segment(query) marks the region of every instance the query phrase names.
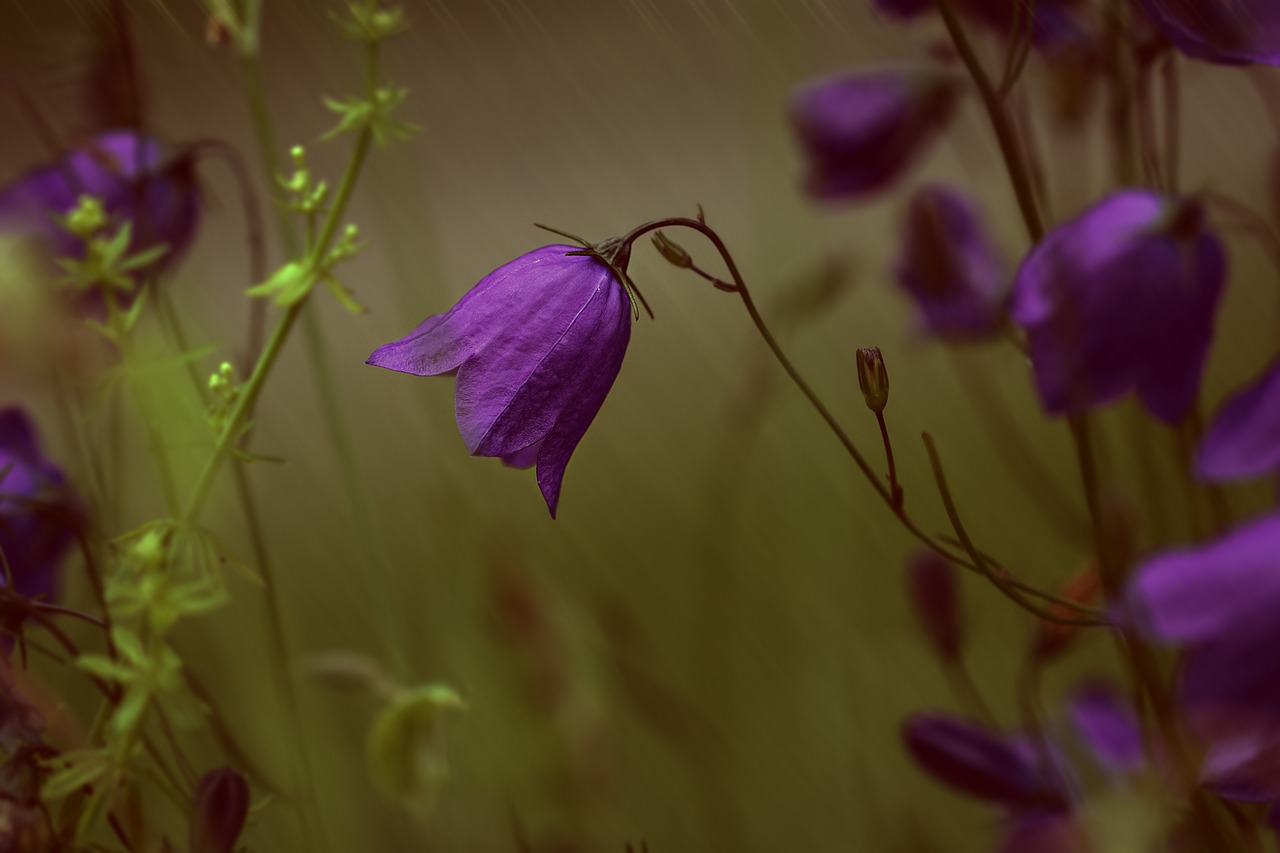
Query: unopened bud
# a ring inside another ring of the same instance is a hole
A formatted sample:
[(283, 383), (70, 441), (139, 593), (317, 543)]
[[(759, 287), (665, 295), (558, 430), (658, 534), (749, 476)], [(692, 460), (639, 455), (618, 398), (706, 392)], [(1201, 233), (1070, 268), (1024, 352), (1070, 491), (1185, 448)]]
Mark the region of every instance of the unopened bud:
[(889, 393), (889, 381), (883, 357), (878, 347), (858, 348), (856, 357), (859, 385), (868, 408), (877, 414), (882, 412), (887, 404)]
[(692, 260), (690, 254), (682, 247), (669, 239), (660, 229), (652, 235), (651, 240), (654, 246), (667, 261), (678, 268), (686, 269), (692, 267)]
[(246, 819), (249, 807), (249, 787), (242, 774), (225, 767), (206, 773), (201, 779), (194, 796), (192, 817), (189, 828), (188, 845), (191, 853), (233, 853)]
[(909, 561), (907, 568), (908, 593), (923, 630), (935, 651), (945, 660), (958, 659), (963, 641), (959, 610), (959, 593), (957, 571), (952, 562), (932, 551), (923, 549)]

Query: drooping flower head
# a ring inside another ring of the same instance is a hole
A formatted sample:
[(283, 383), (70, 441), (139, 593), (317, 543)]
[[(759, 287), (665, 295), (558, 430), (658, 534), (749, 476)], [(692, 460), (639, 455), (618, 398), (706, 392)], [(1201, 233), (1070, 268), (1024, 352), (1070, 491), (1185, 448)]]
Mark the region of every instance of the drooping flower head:
[(1256, 63), (1280, 66), (1280, 5), (1271, 0), (1139, 0), (1139, 6), (1148, 18), (1173, 45), (1190, 57), (1222, 64)]
[(179, 257), (194, 235), (199, 213), (199, 198), (194, 175), (194, 157), (190, 151), (171, 152), (160, 141), (133, 130), (114, 130), (97, 135), (53, 163), (34, 168), (0, 189), (0, 231), (29, 235), (44, 241), (52, 258), (81, 259), (85, 253), (84, 242), (58, 221), (74, 209), (82, 195), (98, 198), (114, 229), (126, 221), (131, 223), (131, 241), (125, 252), (131, 256), (162, 245), (167, 250), (148, 266), (133, 271), (134, 278), (141, 283), (161, 273)]
[[(43, 456), (32, 422), (21, 408), (10, 407), (0, 410), (0, 511), (0, 544), (15, 591), (26, 598), (55, 598), (58, 590), (58, 565), (72, 542), (71, 516), (75, 503), (61, 470)], [(60, 518), (51, 508), (65, 509)], [(48, 508), (42, 508), (31, 502), (41, 502)], [(0, 584), (4, 584), (4, 576), (0, 574)]]
[(1277, 361), (1249, 386), (1239, 391), (1226, 401), (1215, 416), (1200, 446), (1196, 464), (1197, 472), (1204, 479), (1212, 481), (1237, 480), (1260, 476), (1280, 469), (1280, 361)]
[(854, 200), (886, 187), (908, 169), (946, 126), (959, 92), (959, 80), (945, 65), (920, 62), (852, 72), (821, 78), (801, 86), (791, 98), (790, 117), (808, 162), (807, 189), (818, 199), (837, 201)]
[(972, 338), (992, 335), (999, 330), (1003, 320), (1001, 302), (1006, 283), (1005, 268), (973, 204), (958, 192), (940, 185), (928, 185), (916, 191), (909, 204), (901, 250), (894, 266), (895, 279), (916, 305), (921, 327), (940, 338)]
[(517, 258), (486, 275), (447, 313), (430, 316), (408, 335), (379, 348), (367, 359), (369, 364), (421, 376), (457, 373), (455, 408), (458, 426), (468, 451), (474, 456), (499, 457), (514, 467), (537, 466), (537, 481), (552, 517), (556, 514), (563, 476), (570, 457), (599, 410), (620, 369), (629, 342), (632, 310), (627, 288), (617, 273), (625, 273), (630, 246), (602, 244), (597, 255), (569, 245), (547, 245)]
[(1181, 420), (1195, 400), (1212, 336), (1214, 319), (1226, 278), (1226, 257), (1220, 240), (1207, 226), (1197, 202), (1135, 189), (1115, 192), (1076, 218), (1052, 230), (1028, 255), (1015, 276), (1010, 311), (1012, 319), (1026, 330), (1035, 382), (1043, 407), (1052, 414), (1078, 413), (1110, 402), (1135, 389), (1148, 410), (1168, 424)]

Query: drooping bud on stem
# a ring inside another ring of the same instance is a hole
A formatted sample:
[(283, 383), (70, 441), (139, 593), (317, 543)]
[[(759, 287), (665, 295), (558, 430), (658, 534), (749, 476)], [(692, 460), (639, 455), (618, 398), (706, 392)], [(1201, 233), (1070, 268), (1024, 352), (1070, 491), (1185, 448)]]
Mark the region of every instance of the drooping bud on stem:
[(249, 808), (249, 786), (242, 775), (228, 767), (207, 772), (201, 779), (195, 793), (188, 842), (191, 853), (232, 853), (243, 828)]
[(889, 383), (887, 371), (881, 351), (878, 347), (858, 348), (856, 357), (859, 385), (867, 406), (872, 411), (878, 414), (883, 411), (887, 403), (889, 392)]

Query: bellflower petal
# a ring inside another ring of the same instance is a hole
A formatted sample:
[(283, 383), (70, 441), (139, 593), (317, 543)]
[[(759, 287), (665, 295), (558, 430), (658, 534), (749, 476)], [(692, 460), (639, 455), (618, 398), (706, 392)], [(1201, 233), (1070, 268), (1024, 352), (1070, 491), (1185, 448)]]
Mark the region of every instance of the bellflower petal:
[(808, 189), (813, 196), (826, 200), (854, 200), (888, 186), (914, 163), (947, 124), (959, 92), (958, 79), (943, 65), (921, 63), (842, 73), (812, 81), (799, 88), (791, 98), (790, 117), (809, 164)]
[(1206, 229), (1197, 204), (1145, 190), (1122, 190), (1109, 196), (1077, 218), (1054, 229), (1028, 255), (1015, 276), (1010, 309), (1012, 319), (1026, 330), (1035, 381), (1043, 407), (1052, 414), (1078, 413), (1112, 401), (1134, 389), (1155, 417), (1173, 423), (1181, 419), (1195, 401), (1226, 276), (1226, 258), (1219, 237)]
[(1196, 466), (1197, 472), (1202, 478), (1212, 481), (1245, 479), (1271, 473), (1280, 468), (1280, 361), (1276, 361), (1254, 384), (1234, 394), (1219, 410), (1200, 445)]
[(1002, 320), (1001, 297), (1007, 281), (1004, 266), (973, 204), (961, 194), (944, 186), (933, 185), (920, 188), (913, 196), (908, 209), (903, 244), (894, 268), (894, 274), (900, 286), (916, 304), (922, 327), (937, 336), (967, 338), (987, 336), (999, 331)]
[(1107, 681), (1091, 681), (1074, 691), (1069, 703), (1070, 716), (1078, 734), (1102, 767), (1117, 773), (1135, 772), (1143, 767), (1144, 759), (1141, 723), (1126, 702)]
[(554, 518), (564, 471), (574, 450), (599, 410), (620, 369), (630, 336), (630, 303), (625, 288), (606, 263), (596, 257), (566, 254), (579, 249), (553, 244), (526, 254), (484, 276), (448, 313), (429, 317), (407, 336), (378, 348), (367, 363), (420, 376), (456, 373), (455, 414), (465, 445), (472, 455), (503, 458), (508, 464), (524, 468), (536, 463), (538, 484)]
[(176, 260), (193, 239), (199, 214), (199, 199), (195, 181), (193, 156), (184, 152), (171, 153), (157, 140), (132, 130), (114, 130), (97, 135), (56, 162), (34, 168), (0, 189), (0, 230), (31, 235), (45, 242), (53, 257), (82, 258), (85, 250), (79, 239), (61, 226), (54, 218), (69, 213), (83, 194), (101, 198), (105, 212), (115, 222), (131, 221), (133, 229), (128, 254), (136, 254), (161, 244), (167, 247), (166, 253), (152, 264), (133, 273), (140, 282), (159, 274)]
[(1139, 7), (1168, 40), (1190, 57), (1222, 64), (1256, 63), (1280, 66), (1280, 5), (1271, 0), (1139, 0)]

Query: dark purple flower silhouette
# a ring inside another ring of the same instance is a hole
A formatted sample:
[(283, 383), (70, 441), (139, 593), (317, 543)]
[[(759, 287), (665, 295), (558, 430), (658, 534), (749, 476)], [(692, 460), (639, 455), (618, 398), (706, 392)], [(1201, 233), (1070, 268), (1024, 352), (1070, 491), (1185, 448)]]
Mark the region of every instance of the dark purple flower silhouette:
[(987, 336), (999, 331), (1003, 318), (1001, 299), (1006, 283), (1005, 268), (972, 203), (958, 192), (942, 186), (930, 185), (915, 191), (908, 209), (902, 247), (894, 267), (895, 278), (916, 304), (921, 325), (933, 335), (946, 338), (969, 338)]
[(1079, 3), (1074, 0), (1038, 0), (1033, 5), (1025, 0), (954, 0), (958, 8), (993, 31), (996, 35), (1007, 37), (1024, 31), (1029, 23), (1023, 18), (1030, 13), (1030, 29), (1032, 44), (1038, 48), (1050, 51), (1087, 36), (1088, 28), (1081, 16)]
[(166, 246), (166, 252), (152, 264), (133, 272), (136, 280), (144, 281), (160, 273), (178, 258), (194, 236), (199, 214), (199, 198), (194, 175), (194, 159), (190, 152), (170, 152), (157, 140), (132, 130), (115, 130), (95, 136), (54, 163), (34, 168), (0, 189), (0, 230), (30, 234), (46, 242), (52, 257), (79, 259), (85, 254), (82, 241), (56, 220), (70, 212), (83, 194), (100, 198), (105, 211), (116, 225), (128, 221), (133, 224), (128, 254), (137, 254), (157, 246)]
[(206, 773), (201, 777), (193, 798), (192, 819), (189, 825), (188, 846), (191, 853), (233, 853), (247, 817), (250, 804), (250, 792), (248, 784), (240, 773), (227, 766)]
[(874, 7), (887, 16), (902, 20), (912, 19), (934, 10), (936, 6), (935, 0), (873, 0)]
[[(626, 288), (606, 262), (573, 246), (551, 245), (529, 252), (486, 275), (447, 313), (429, 317), (407, 336), (376, 349), (367, 363), (421, 376), (457, 373), (455, 416), (466, 446), (471, 455), (497, 457), (518, 468), (537, 464), (537, 480), (552, 517), (556, 514), (563, 474), (573, 452), (599, 410), (620, 369), (630, 336), (631, 306)], [(625, 250), (613, 265), (625, 273)]]
[(931, 63), (917, 63), (851, 72), (821, 78), (801, 86), (791, 98), (790, 117), (809, 164), (807, 187), (812, 196), (826, 200), (853, 200), (886, 187), (908, 169), (945, 127), (959, 92), (958, 79), (943, 65)]
[(1273, 0), (1139, 0), (1139, 7), (1168, 40), (1190, 57), (1223, 64), (1256, 63), (1280, 66), (1280, 5)]
[(1199, 476), (1211, 481), (1244, 479), (1270, 473), (1280, 468), (1280, 360), (1274, 364), (1254, 383), (1233, 395), (1218, 411), (1200, 446), (1196, 465)]
[(1026, 330), (1036, 385), (1043, 407), (1052, 414), (1076, 413), (1108, 403), (1133, 389), (1153, 415), (1171, 424), (1181, 419), (1195, 402), (1226, 274), (1226, 258), (1219, 238), (1206, 227), (1199, 204), (1145, 190), (1123, 190), (1112, 194), (1075, 219), (1054, 229), (1026, 257), (1015, 277), (1010, 308), (1011, 318)]
[[(0, 545), (15, 591), (27, 598), (55, 598), (58, 591), (58, 565), (71, 543), (75, 502), (59, 469), (43, 457), (35, 431), (26, 413), (18, 407), (0, 409), (0, 472), (4, 472), (0, 484)], [(4, 576), (0, 574), (0, 584), (4, 583)]]

